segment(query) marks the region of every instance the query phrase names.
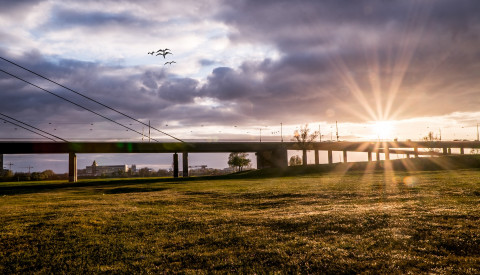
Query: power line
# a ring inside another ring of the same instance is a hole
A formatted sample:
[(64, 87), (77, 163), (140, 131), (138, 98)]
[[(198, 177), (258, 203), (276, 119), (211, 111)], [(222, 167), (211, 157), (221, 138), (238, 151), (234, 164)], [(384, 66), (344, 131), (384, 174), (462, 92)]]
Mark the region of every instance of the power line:
[(68, 142), (68, 141), (55, 135), (51, 134), (47, 132), (37, 128), (24, 122), (18, 120), (7, 115), (0, 113), (0, 115), (8, 118), (12, 120), (28, 126), (41, 132), (47, 134), (63, 141)]
[[(129, 127), (115, 121), (96, 112), (90, 109), (76, 103), (61, 96), (49, 91), (30, 82), (17, 76), (0, 69), (0, 71), (11, 76), (31, 85), (39, 89), (57, 97), (66, 101), (72, 104), (81, 108), (97, 115), (112, 122), (125, 128), (141, 135), (143, 136), (145, 135)], [(160, 142), (158, 140), (154, 139), (152, 139), (158, 142)]]
[(41, 136), (45, 138), (49, 139), (55, 142), (57, 141), (49, 137), (36, 132), (32, 130), (15, 123), (4, 119), (2, 118), (0, 118), (2, 120), (9, 123), (21, 128), (25, 129), (26, 130)]
[(16, 63), (5, 58), (0, 56), (1, 59), (7, 62), (23, 69), (44, 79), (53, 83), (74, 93), (85, 98), (94, 102), (102, 106), (120, 114), (133, 120), (143, 125), (153, 129), (163, 134), (168, 136), (181, 142), (185, 142), (184, 141), (171, 135), (160, 130), (136, 119), (124, 113), (104, 104), (96, 100), (65, 86), (57, 82), (37, 73), (22, 66)]

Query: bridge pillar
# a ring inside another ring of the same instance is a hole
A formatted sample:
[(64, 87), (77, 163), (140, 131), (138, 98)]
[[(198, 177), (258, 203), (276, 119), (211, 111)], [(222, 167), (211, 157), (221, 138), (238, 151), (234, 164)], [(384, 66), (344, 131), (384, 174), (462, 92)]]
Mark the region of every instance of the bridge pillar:
[(386, 161), (390, 160), (390, 152), (388, 147), (386, 147), (385, 149), (384, 147), (385, 160), (388, 160)]
[(333, 163), (333, 154), (332, 150), (328, 150), (328, 163), (331, 164)]
[(183, 152), (182, 156), (183, 168), (183, 177), (187, 177), (189, 176), (188, 173), (189, 172), (188, 169), (188, 152)]
[(319, 165), (319, 150), (315, 150), (315, 164), (318, 165)]
[(69, 182), (77, 182), (77, 158), (75, 153), (69, 153)]
[(284, 168), (288, 167), (288, 158), (287, 149), (285, 148), (281, 148), (276, 150), (270, 151), (262, 151), (256, 152), (257, 162), (257, 169), (269, 168), (271, 167), (280, 168)]
[(410, 158), (410, 154), (408, 153), (406, 153), (406, 158)]
[(347, 152), (345, 149), (343, 152), (343, 159), (344, 163), (347, 163), (348, 159), (347, 158)]
[(448, 154), (451, 155), (452, 154), (451, 150), (452, 152), (451, 148), (448, 148)]
[(308, 162), (307, 161), (307, 150), (303, 149), (305, 150), (302, 150), (302, 165), (305, 166), (306, 166)]
[(462, 154), (464, 154), (464, 149), (462, 146), (460, 149), (460, 154), (464, 155)]
[(0, 154), (0, 172), (3, 172), (4, 168), (3, 166), (4, 164), (4, 159), (3, 154)]
[(414, 152), (415, 158), (418, 158), (419, 157), (418, 152), (418, 147), (414, 147)]
[(377, 149), (376, 154), (376, 161), (380, 161), (380, 153)]
[(179, 174), (178, 157), (178, 155), (179, 154), (175, 153), (173, 155), (173, 176), (174, 178), (178, 178)]
[(447, 155), (448, 152), (446, 147), (444, 147), (442, 151), (443, 153), (443, 155)]
[(369, 151), (367, 153), (368, 158), (368, 162), (371, 162), (372, 160), (372, 153), (373, 152)]

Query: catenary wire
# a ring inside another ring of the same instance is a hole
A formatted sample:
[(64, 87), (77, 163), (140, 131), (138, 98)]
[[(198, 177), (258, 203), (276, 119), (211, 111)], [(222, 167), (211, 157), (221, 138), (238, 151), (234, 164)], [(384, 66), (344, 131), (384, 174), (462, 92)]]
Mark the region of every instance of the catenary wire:
[(74, 93), (85, 98), (94, 102), (104, 107), (116, 112), (137, 122), (141, 124), (157, 131), (172, 138), (181, 142), (185, 142), (184, 141), (167, 133), (160, 130), (136, 119), (122, 112), (117, 110), (114, 108), (104, 104), (79, 92), (76, 91), (61, 84), (44, 76), (37, 73), (14, 62), (5, 58), (0, 56), (0, 60), (1, 59), (11, 64), (21, 68), (44, 79), (53, 83)]
[(8, 118), (12, 120), (27, 126), (32, 128), (36, 130), (49, 135), (61, 140), (65, 142), (69, 142), (68, 141), (55, 135), (49, 133), (33, 126), (24, 122), (18, 120), (10, 116), (6, 115), (2, 113), (0, 113), (0, 115)]
[[(76, 103), (72, 101), (54, 93), (47, 90), (24, 79), (5, 71), (1, 69), (0, 68), (0, 72), (2, 72), (20, 80), (37, 88), (48, 93), (66, 101), (72, 104), (81, 108), (97, 115), (114, 123), (125, 128), (141, 135), (141, 136), (148, 137), (142, 133), (139, 132), (131, 128), (113, 120), (98, 113), (90, 109)], [(158, 140), (151, 138), (153, 140), (159, 142)]]
[(2, 118), (0, 118), (2, 120), (9, 123), (21, 128), (25, 129), (26, 130), (41, 136), (45, 138), (49, 139), (55, 142), (57, 142), (57, 141), (47, 136), (41, 134), (32, 130), (15, 123)]

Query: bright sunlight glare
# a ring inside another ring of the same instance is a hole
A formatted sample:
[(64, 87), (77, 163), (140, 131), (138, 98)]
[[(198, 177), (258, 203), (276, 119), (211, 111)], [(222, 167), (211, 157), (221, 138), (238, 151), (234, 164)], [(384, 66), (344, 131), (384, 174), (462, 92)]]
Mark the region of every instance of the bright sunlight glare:
[(375, 133), (375, 138), (382, 139), (390, 139), (394, 138), (392, 137), (394, 129), (394, 123), (391, 121), (377, 121), (372, 124), (372, 128), (374, 135)]

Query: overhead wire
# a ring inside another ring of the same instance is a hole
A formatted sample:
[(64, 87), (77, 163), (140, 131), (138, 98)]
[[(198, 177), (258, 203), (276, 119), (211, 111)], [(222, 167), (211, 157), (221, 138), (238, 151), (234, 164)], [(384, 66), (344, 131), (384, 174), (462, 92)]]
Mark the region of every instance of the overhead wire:
[(2, 118), (0, 118), (2, 120), (9, 123), (21, 128), (22, 128), (26, 130), (41, 136), (45, 138), (49, 139), (55, 142), (57, 142), (57, 141), (49, 137), (36, 132), (32, 130), (15, 123)]
[(0, 113), (0, 115), (8, 118), (12, 120), (27, 126), (32, 128), (36, 130), (49, 135), (61, 140), (65, 142), (69, 142), (68, 141), (55, 135), (49, 133), (31, 125), (24, 122), (18, 120), (10, 116), (6, 115), (2, 113)]
[(180, 139), (149, 125), (129, 115), (117, 110), (114, 108), (104, 104), (94, 99), (74, 90), (61, 84), (42, 75), (35, 72), (16, 63), (12, 61), (0, 56), (0, 60), (1, 59), (9, 63), (38, 76), (63, 88), (78, 95), (94, 102), (98, 104), (115, 112), (135, 121), (141, 124), (157, 131), (172, 138), (181, 142), (185, 142), (184, 141)]
[[(0, 69), (0, 71), (26, 83), (31, 85), (43, 91), (55, 96), (68, 102), (76, 106), (88, 111), (101, 117), (116, 124), (125, 128), (141, 135), (142, 136), (149, 137), (141, 133), (136, 130), (124, 125), (109, 118), (101, 114), (81, 105), (74, 102), (66, 98), (56, 94), (50, 91), (30, 82), (20, 77)], [(151, 138), (153, 140), (159, 142), (158, 140)]]

